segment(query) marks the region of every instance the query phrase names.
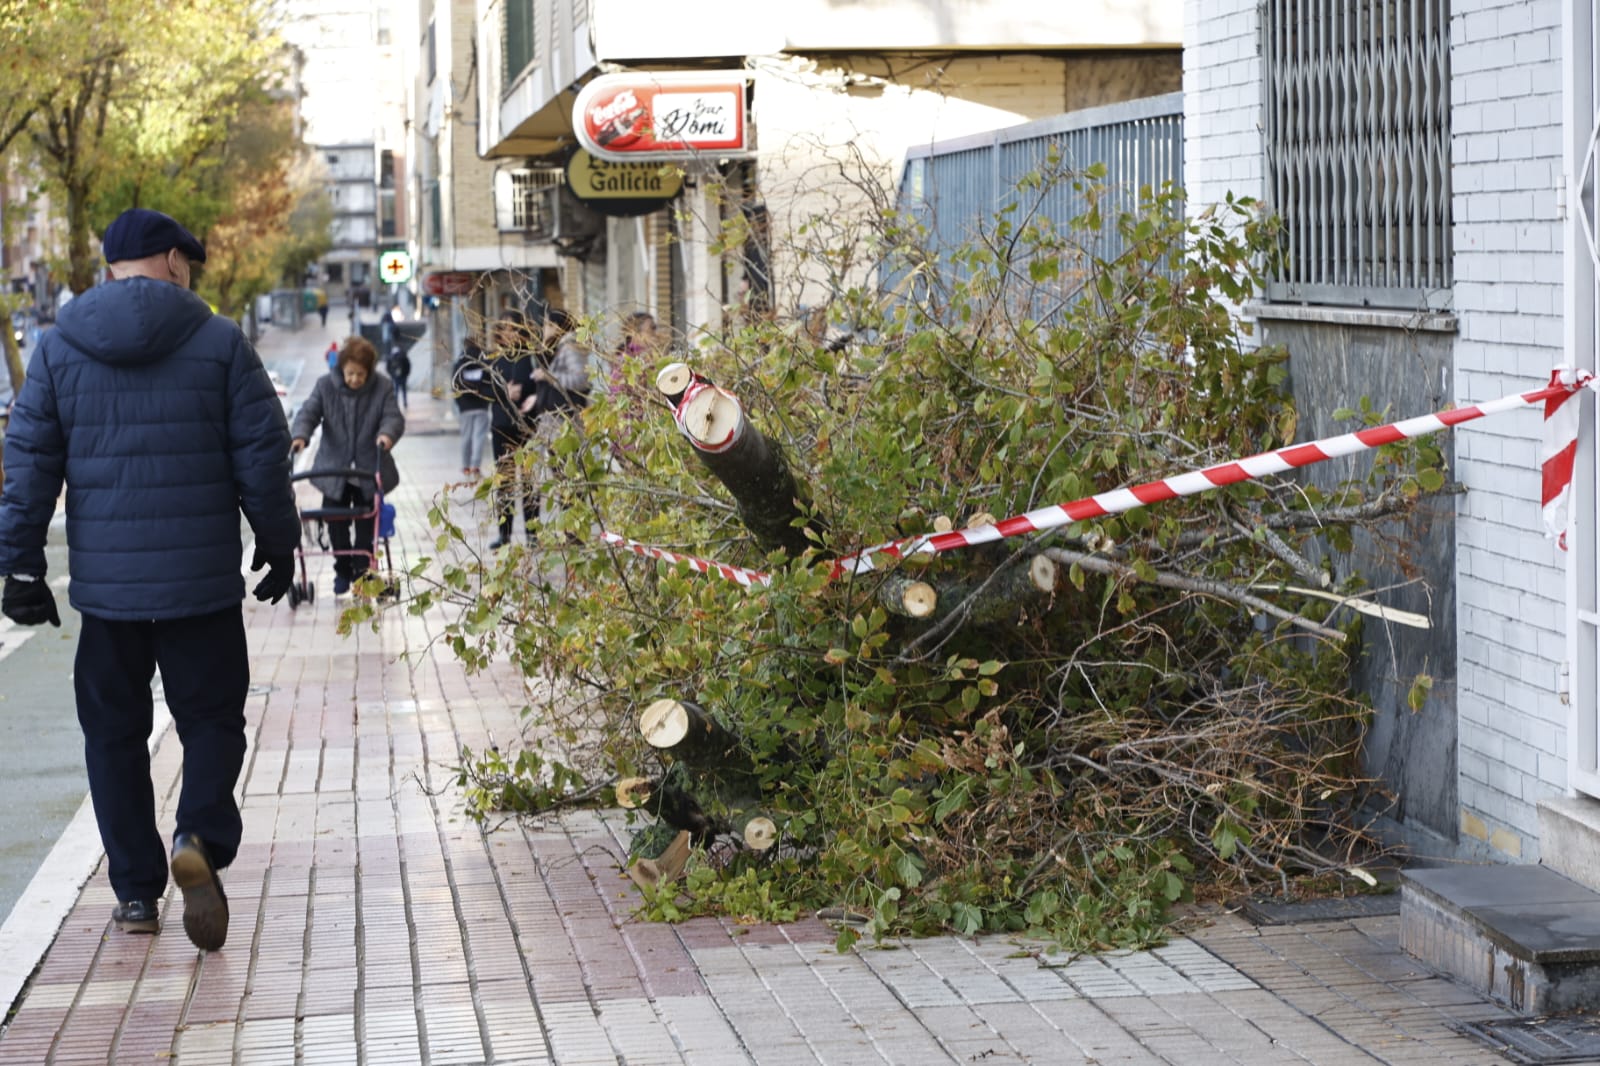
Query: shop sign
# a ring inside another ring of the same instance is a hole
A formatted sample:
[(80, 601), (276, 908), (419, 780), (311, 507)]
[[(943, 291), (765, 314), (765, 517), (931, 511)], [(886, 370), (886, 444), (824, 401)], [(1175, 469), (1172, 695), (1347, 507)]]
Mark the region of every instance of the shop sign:
[(472, 290), (477, 276), (468, 272), (436, 272), (423, 275), (423, 289), (425, 294), (436, 296), (456, 296), (469, 294)]
[(614, 217), (632, 217), (649, 213), (661, 208), (681, 191), (683, 180), (681, 173), (674, 164), (661, 161), (634, 161), (618, 162), (597, 157), (583, 149), (576, 149), (566, 165), (566, 186), (579, 200), (596, 212)]
[(743, 71), (714, 72), (638, 72), (598, 76), (582, 88), (574, 103), (573, 124), (580, 144), (597, 158), (619, 161), (654, 159), (685, 160), (709, 155), (716, 158), (751, 154), (746, 100), (749, 75)]

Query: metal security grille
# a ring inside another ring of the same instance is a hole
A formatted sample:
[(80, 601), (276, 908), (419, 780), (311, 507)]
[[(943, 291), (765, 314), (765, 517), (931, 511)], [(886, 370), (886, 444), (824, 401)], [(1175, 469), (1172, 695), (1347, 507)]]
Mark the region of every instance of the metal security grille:
[(1269, 299), (1285, 301), (1414, 309), (1447, 307), (1451, 279), (1449, 0), (1265, 0), (1263, 7), (1264, 129), (1269, 204), (1285, 221), (1284, 254), (1268, 290)]
[(555, 197), (548, 192), (558, 188), (562, 180), (562, 171), (556, 169), (511, 171), (511, 192), (512, 224), (515, 229), (548, 230), (553, 224)]
[[(1097, 162), (1107, 168), (1098, 205), (1107, 221), (1098, 238), (1097, 254), (1113, 258), (1121, 249), (1114, 222), (1117, 212), (1138, 210), (1145, 191), (1181, 185), (1183, 173), (1183, 100), (1180, 92), (1083, 110), (976, 135), (909, 148), (896, 203), (928, 227), (933, 248), (945, 255), (993, 227), (996, 213), (1018, 205), (1063, 230), (1090, 205), (1084, 190), (1072, 181), (1052, 182), (1044, 192), (1018, 186), (1027, 174), (1048, 169), (1048, 159), (1077, 173)], [(884, 284), (894, 289), (904, 275), (898, 268), (888, 268)], [(951, 276), (964, 274), (963, 268), (949, 263)]]

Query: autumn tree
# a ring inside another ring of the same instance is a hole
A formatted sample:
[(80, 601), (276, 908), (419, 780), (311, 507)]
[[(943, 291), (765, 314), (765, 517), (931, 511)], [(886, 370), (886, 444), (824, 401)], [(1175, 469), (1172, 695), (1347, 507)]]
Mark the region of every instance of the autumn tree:
[(141, 0), (58, 0), (19, 7), (14, 17), (29, 47), (56, 60), (37, 90), (37, 103), (25, 126), (52, 189), (61, 195), (67, 231), (68, 285), (77, 294), (93, 284), (99, 259), (91, 244), (94, 230), (110, 220), (95, 216), (129, 206), (125, 196), (106, 195), (113, 190), (132, 190), (135, 203), (154, 201), (174, 174), (200, 162), (223, 139), (249, 98), (248, 88), (267, 82), (278, 46), (269, 28), (266, 6), (256, 0), (196, 0), (183, 4), (149, 4)]

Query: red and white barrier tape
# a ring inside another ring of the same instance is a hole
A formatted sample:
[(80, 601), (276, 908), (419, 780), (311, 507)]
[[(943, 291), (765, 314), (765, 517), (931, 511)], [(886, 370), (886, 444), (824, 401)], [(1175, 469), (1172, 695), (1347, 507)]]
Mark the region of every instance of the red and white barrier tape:
[[(830, 578), (873, 571), (875, 555), (899, 558), (921, 553), (935, 553), (1059, 527), (1075, 522), (1126, 512), (1148, 504), (1199, 493), (1438, 432), (1469, 421), (1513, 410), (1544, 407), (1547, 443), (1541, 450), (1545, 518), (1565, 548), (1565, 507), (1570, 484), (1578, 421), (1576, 407), (1565, 402), (1581, 388), (1597, 389), (1595, 376), (1586, 371), (1557, 367), (1546, 387), (1479, 404), (1456, 408), (1281, 449), (1041, 509), (974, 528), (889, 541), (832, 562)], [(607, 532), (602, 538), (643, 556), (687, 563), (698, 571), (717, 574), (745, 586), (770, 584), (770, 575), (671, 553)]]
[(834, 562), (831, 576), (871, 571), (875, 553), (901, 557), (918, 553), (932, 553), (1055, 528), (1075, 522), (1129, 511), (1144, 505), (1193, 494), (1372, 449), (1404, 439), (1423, 437), (1477, 418), (1534, 406), (1571, 395), (1576, 389), (1588, 385), (1593, 375), (1558, 368), (1545, 388), (1511, 395), (1482, 404), (1452, 409), (1277, 450), (1143, 484), (1045, 508), (975, 528), (889, 542)]
[(638, 542), (609, 531), (602, 531), (601, 536), (602, 541), (625, 549), (643, 557), (658, 559), (671, 563), (685, 563), (692, 569), (699, 572), (717, 575), (746, 587), (771, 584), (770, 574), (706, 560), (665, 550)]

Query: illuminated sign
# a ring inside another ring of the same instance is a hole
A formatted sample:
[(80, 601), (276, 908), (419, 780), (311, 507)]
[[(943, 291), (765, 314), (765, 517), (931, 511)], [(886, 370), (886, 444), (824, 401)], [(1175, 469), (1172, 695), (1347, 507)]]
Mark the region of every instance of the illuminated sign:
[(380, 257), (379, 272), (380, 280), (386, 283), (397, 284), (409, 281), (413, 275), (413, 263), (408, 251), (390, 251), (383, 253)]
[(752, 150), (746, 104), (749, 76), (745, 71), (717, 72), (638, 72), (598, 76), (582, 88), (574, 104), (573, 125), (581, 145), (597, 158), (611, 160), (716, 158), (749, 154)]

